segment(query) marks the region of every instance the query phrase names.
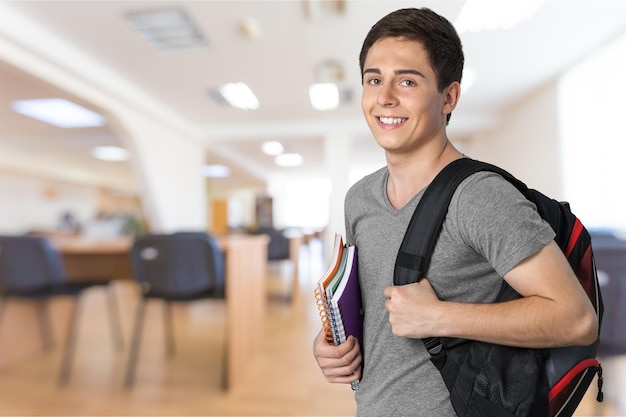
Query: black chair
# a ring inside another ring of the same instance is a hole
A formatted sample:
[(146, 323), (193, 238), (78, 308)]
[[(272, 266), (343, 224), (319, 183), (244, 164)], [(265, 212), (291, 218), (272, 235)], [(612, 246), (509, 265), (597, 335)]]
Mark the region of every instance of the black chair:
[(159, 299), (165, 301), (165, 328), (167, 340), (167, 352), (170, 357), (174, 352), (173, 324), (170, 303), (181, 302), (210, 298), (224, 298), (225, 291), (223, 254), (214, 238), (203, 232), (180, 232), (172, 234), (152, 234), (135, 237), (131, 253), (134, 276), (142, 293), (137, 310), (125, 380), (126, 387), (133, 384), (144, 318), (146, 302), (150, 299)]
[[(44, 350), (49, 350), (53, 344), (48, 316), (48, 302), (51, 297), (62, 296), (71, 296), (75, 297), (71, 315), (71, 321), (67, 332), (60, 373), (58, 379), (59, 383), (64, 384), (68, 381), (77, 335), (79, 314), (81, 307), (81, 295), (84, 290), (96, 286), (108, 286), (109, 280), (93, 280), (82, 282), (67, 282), (61, 256), (46, 238), (33, 236), (0, 236), (0, 310), (9, 298), (21, 298), (35, 301), (41, 330)], [(108, 291), (108, 302), (114, 345), (120, 351), (122, 347), (122, 335), (119, 314), (117, 307), (117, 302), (113, 291)]]
[(281, 230), (270, 228), (262, 229), (261, 228), (261, 232), (268, 235), (270, 238), (268, 245), (268, 261), (286, 260), (290, 259), (290, 248), (289, 239), (285, 235), (283, 231)]
[[(615, 372), (619, 372), (619, 367), (613, 366), (612, 360), (626, 353), (626, 240), (618, 237), (610, 230), (590, 230), (592, 244), (604, 306), (604, 312), (601, 329), (598, 355), (603, 363), (603, 377), (605, 386), (615, 386), (621, 380), (615, 376)], [(608, 390), (605, 394), (605, 401), (608, 399), (607, 395), (616, 395)], [(597, 409), (593, 415), (601, 415), (601, 410)], [(600, 403), (595, 403), (597, 408)]]
[(626, 353), (626, 304), (626, 240), (621, 239), (606, 231), (591, 231), (593, 251), (600, 282), (604, 305), (604, 314), (600, 337), (599, 351), (602, 356), (614, 356)]
[(281, 230), (268, 227), (259, 227), (261, 228), (252, 229), (248, 231), (249, 234), (256, 235), (263, 234), (268, 235), (269, 239), (268, 248), (268, 261), (278, 261), (290, 259), (290, 249), (289, 238), (285, 236), (284, 232)]

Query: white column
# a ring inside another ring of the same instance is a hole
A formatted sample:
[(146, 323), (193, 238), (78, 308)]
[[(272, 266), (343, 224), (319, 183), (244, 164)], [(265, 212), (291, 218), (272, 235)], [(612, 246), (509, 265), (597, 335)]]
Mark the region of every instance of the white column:
[(182, 230), (195, 230), (202, 231), (207, 229), (207, 207), (208, 201), (206, 181), (202, 175), (205, 153), (200, 141), (162, 125), (152, 118), (147, 118), (140, 114), (128, 111), (117, 113), (120, 123), (119, 130), (124, 132), (126, 145), (131, 151), (134, 170), (141, 188), (142, 200), (152, 232), (166, 233)]

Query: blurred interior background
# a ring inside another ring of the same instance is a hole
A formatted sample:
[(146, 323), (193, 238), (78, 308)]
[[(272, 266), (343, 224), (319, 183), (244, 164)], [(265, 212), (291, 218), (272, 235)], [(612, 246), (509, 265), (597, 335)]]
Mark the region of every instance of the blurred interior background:
[[(605, 406), (585, 401), (579, 415), (626, 415), (626, 331), (626, 269), (617, 260), (624, 258), (626, 228), (623, 161), (626, 150), (622, 99), (626, 94), (626, 2), (619, 0), (530, 0), (509, 2), (460, 0), (403, 1), (312, 0), (264, 1), (0, 1), (0, 235), (49, 237), (62, 251), (68, 275), (108, 275), (118, 296), (124, 334), (129, 337), (137, 299), (127, 258), (129, 246), (137, 234), (203, 231), (215, 236), (277, 234), (267, 258), (262, 339), (258, 354), (236, 388), (224, 389), (220, 380), (227, 307), (223, 300), (196, 301), (173, 311), (182, 355), (165, 361), (159, 321), (145, 330), (144, 354), (134, 386), (124, 390), (121, 382), (128, 350), (115, 355), (106, 340), (106, 309), (98, 292), (88, 296), (71, 381), (61, 388), (54, 380), (62, 349), (42, 354), (34, 312), (18, 300), (0, 311), (0, 415), (188, 414), (207, 415), (340, 415), (354, 413), (349, 388), (326, 385), (310, 356), (310, 342), (320, 326), (311, 291), (328, 258), (328, 243), (334, 232), (343, 232), (343, 197), (352, 183), (385, 164), (383, 153), (375, 144), (361, 115), (358, 55), (364, 35), (381, 16), (402, 7), (429, 7), (451, 20), (460, 32), (466, 58), (462, 98), (449, 123), (449, 138), (467, 155), (503, 166), (532, 187), (571, 204), (574, 211), (594, 233), (605, 294)], [(118, 258), (85, 265), (76, 246), (105, 242)], [(69, 301), (53, 302), (53, 331), (60, 339), (68, 326)], [(291, 244), (289, 253), (276, 248), (281, 236)], [(43, 106), (43, 119), (30, 111)], [(121, 255), (127, 264), (113, 269)], [(323, 394), (332, 399), (322, 404), (317, 398)], [(78, 108), (83, 118), (68, 117)]]

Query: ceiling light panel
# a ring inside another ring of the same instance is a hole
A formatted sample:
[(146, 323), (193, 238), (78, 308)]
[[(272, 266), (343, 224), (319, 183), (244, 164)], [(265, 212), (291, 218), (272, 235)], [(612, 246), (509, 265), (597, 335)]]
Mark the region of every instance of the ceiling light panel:
[(295, 153), (282, 153), (284, 154), (277, 155), (274, 160), (277, 165), (281, 167), (300, 167), (303, 163), (303, 158), (301, 154)]
[(219, 92), (220, 94), (232, 107), (244, 110), (254, 110), (258, 108), (260, 104), (257, 98), (248, 85), (242, 82), (238, 82), (236, 83), (227, 83), (220, 87)]
[(129, 152), (125, 149), (115, 146), (101, 146), (99, 147), (95, 147), (92, 151), (92, 156), (97, 159), (108, 161), (125, 161), (129, 159)]
[(262, 152), (270, 156), (274, 156), (282, 154), (284, 151), (284, 147), (280, 142), (276, 141), (265, 141), (262, 145)]
[(174, 8), (169, 8), (133, 13), (127, 15), (127, 19), (131, 26), (135, 29), (158, 49), (163, 50), (171, 50), (203, 47), (207, 47), (207, 42), (203, 35), (193, 22), (183, 10)]
[(105, 123), (105, 118), (101, 115), (77, 104), (62, 98), (47, 98), (45, 99), (19, 100), (12, 102), (12, 107), (15, 112), (61, 128), (78, 128), (103, 126)]
[(204, 166), (202, 172), (203, 170), (203, 176), (207, 178), (226, 178), (230, 176), (231, 172), (230, 168), (224, 165), (218, 164), (210, 164)]

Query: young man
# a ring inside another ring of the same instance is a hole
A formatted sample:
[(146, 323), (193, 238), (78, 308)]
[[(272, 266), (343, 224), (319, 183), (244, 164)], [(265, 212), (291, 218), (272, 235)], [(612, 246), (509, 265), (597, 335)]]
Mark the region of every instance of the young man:
[[(391, 286), (396, 255), (413, 212), (425, 188), (442, 168), (452, 161), (464, 157), (447, 139), (446, 126), (460, 98), (460, 84), (464, 58), (460, 40), (452, 25), (444, 18), (427, 9), (403, 9), (389, 14), (372, 27), (364, 42), (360, 57), (363, 84), (362, 107), (367, 122), (377, 142), (385, 151), (387, 166), (364, 178), (349, 190), (345, 201), (346, 239), (359, 249), (359, 270), (364, 306), (364, 347), (353, 338), (338, 347), (329, 345), (320, 332), (314, 343), (314, 355), (325, 377), (329, 382), (348, 383), (361, 378), (359, 390), (355, 394), (358, 416), (455, 416), (447, 390), (420, 339), (426, 337), (457, 337), (507, 345), (537, 348), (591, 344), (597, 335), (597, 324), (593, 308), (560, 250), (553, 240), (554, 232), (538, 215), (534, 206), (505, 180), (496, 174), (483, 172), (472, 175), (461, 184), (454, 195), (433, 256), (427, 278), (409, 286)], [(504, 303), (494, 303), (503, 278), (524, 298)]]

